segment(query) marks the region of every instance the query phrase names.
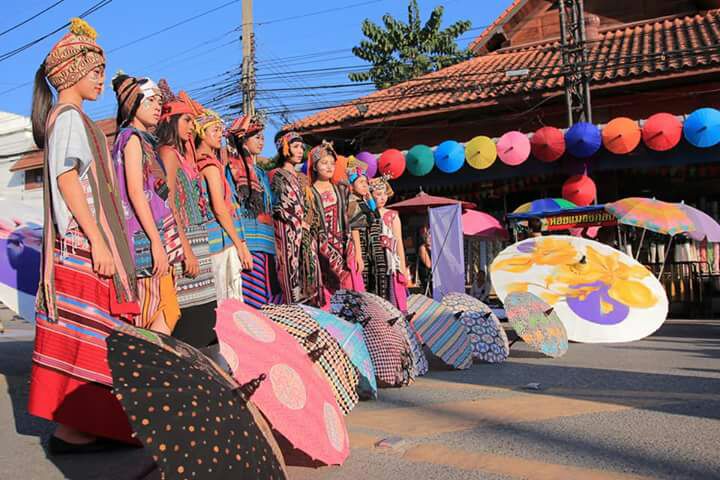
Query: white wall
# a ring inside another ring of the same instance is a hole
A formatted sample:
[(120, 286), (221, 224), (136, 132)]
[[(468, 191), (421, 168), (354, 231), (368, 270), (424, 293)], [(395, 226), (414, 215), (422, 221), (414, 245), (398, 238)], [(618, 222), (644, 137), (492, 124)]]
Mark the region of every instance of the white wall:
[(11, 168), (24, 152), (34, 149), (35, 145), (32, 136), (30, 118), (6, 112), (0, 112), (0, 199), (7, 199), (20, 200), (32, 206), (42, 207), (42, 189), (24, 191), (24, 172), (9, 172)]

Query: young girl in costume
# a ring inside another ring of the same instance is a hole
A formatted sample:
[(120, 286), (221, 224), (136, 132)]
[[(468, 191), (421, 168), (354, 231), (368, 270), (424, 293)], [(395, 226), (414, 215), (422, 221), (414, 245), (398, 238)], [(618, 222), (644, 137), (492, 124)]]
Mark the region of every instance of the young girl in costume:
[(402, 238), (402, 228), (398, 213), (385, 207), (388, 200), (394, 193), (386, 178), (373, 178), (370, 182), (371, 192), (375, 200), (382, 223), (382, 232), (380, 238), (380, 244), (384, 250), (386, 259), (383, 271), (378, 271), (377, 278), (384, 277), (384, 283), (377, 293), (391, 302), (402, 312), (407, 312), (407, 272), (405, 254)]
[(272, 211), (273, 202), (269, 180), (266, 172), (256, 164), (256, 159), (264, 147), (263, 121), (260, 116), (244, 116), (235, 120), (227, 132), (229, 162), (226, 173), (228, 181), (233, 183), (236, 190), (239, 207), (239, 213), (245, 239), (253, 261), (252, 267), (243, 271), (242, 278), (243, 302), (258, 309), (265, 304), (277, 302), (280, 293), (277, 278), (275, 256), (275, 238)]
[(252, 259), (242, 235), (242, 226), (237, 214), (238, 207), (234, 190), (225, 177), (225, 166), (218, 158), (222, 146), (223, 130), (223, 121), (215, 112), (204, 109), (198, 105), (199, 113), (195, 119), (195, 135), (196, 161), (205, 183), (204, 193), (210, 205), (210, 221), (208, 227), (209, 242), (218, 301), (229, 298), (242, 300), (242, 269), (251, 267)]
[(291, 304), (298, 303), (318, 304), (321, 288), (316, 244), (309, 241), (309, 225), (306, 220), (307, 208), (305, 191), (307, 187), (306, 178), (297, 172), (296, 168), (303, 160), (305, 145), (301, 136), (293, 131), (285, 133), (281, 132), (276, 140), (279, 162), (279, 167), (271, 172), (271, 186), (274, 201), (273, 210), (278, 276), (285, 303)]
[[(29, 413), (58, 423), (49, 445), (50, 453), (81, 453), (102, 450), (109, 445), (101, 437), (132, 443), (132, 430), (121, 406), (112, 393), (112, 378), (107, 362), (106, 336), (113, 329), (133, 320), (139, 313), (133, 257), (129, 246), (121, 201), (105, 135), (83, 112), (83, 102), (97, 100), (103, 89), (105, 62), (103, 50), (95, 41), (96, 32), (81, 19), (72, 19), (70, 31), (51, 50), (36, 73), (32, 113), (33, 136), (38, 147), (44, 148), (44, 244), (40, 287), (37, 296), (36, 333), (28, 408)], [(57, 104), (53, 105), (53, 96), (47, 82), (57, 91)]]
[(326, 302), (337, 289), (364, 291), (364, 285), (357, 269), (357, 258), (351, 237), (348, 213), (348, 203), (349, 195), (346, 186), (342, 184), (336, 185), (331, 182), (335, 170), (336, 154), (330, 143), (325, 142), (313, 148), (308, 155), (308, 174), (312, 182), (311, 194), (313, 208), (318, 217), (318, 245)]
[(358, 262), (359, 270), (362, 276), (366, 291), (377, 294), (376, 287), (378, 282), (376, 278), (378, 265), (382, 266), (385, 262), (385, 254), (379, 243), (380, 234), (382, 229), (380, 217), (376, 207), (375, 202), (370, 193), (368, 179), (363, 168), (357, 166), (348, 171), (348, 179), (351, 189), (349, 204), (349, 216), (353, 242), (355, 247), (356, 255), (360, 255)]
[(168, 190), (165, 172), (157, 156), (157, 138), (148, 131), (155, 128), (160, 118), (162, 101), (160, 90), (153, 81), (147, 78), (136, 78), (120, 73), (112, 81), (118, 102), (117, 125), (119, 129), (112, 152), (118, 179), (123, 209), (127, 224), (128, 241), (133, 252), (138, 280), (138, 292), (142, 313), (136, 325), (170, 335), (180, 315), (170, 262), (179, 263), (182, 259), (182, 250), (175, 220), (167, 204)]
[(163, 95), (163, 108), (156, 134), (158, 138), (160, 158), (167, 176), (168, 201), (176, 219), (185, 257), (184, 268), (176, 267), (176, 286), (181, 315), (172, 335), (196, 347), (203, 347), (215, 342), (214, 325), (216, 302), (216, 291), (208, 237), (208, 224), (210, 220), (209, 205), (203, 192), (204, 184), (195, 160), (193, 140), (194, 111), (188, 97), (182, 93), (175, 97), (165, 81), (161, 79), (158, 84)]

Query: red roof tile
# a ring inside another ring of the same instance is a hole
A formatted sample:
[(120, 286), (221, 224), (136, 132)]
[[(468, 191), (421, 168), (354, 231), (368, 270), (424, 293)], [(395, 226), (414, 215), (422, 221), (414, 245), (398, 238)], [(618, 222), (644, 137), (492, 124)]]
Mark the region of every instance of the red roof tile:
[[(288, 127), (306, 132), (336, 126), (348, 127), (357, 122), (388, 120), (396, 115), (429, 113), (436, 109), (469, 104), (495, 103), (499, 98), (522, 94), (550, 92), (562, 88), (563, 80), (560, 74), (561, 58), (557, 41), (528, 46), (512, 48), (481, 56), (407, 82), (371, 94), (344, 105), (324, 110), (298, 121)], [(661, 19), (615, 27), (600, 32), (599, 40), (589, 44), (589, 67), (593, 71), (592, 86), (621, 84), (631, 80), (650, 81), (667, 78), (678, 73), (702, 73), (706, 70), (720, 68), (720, 8), (696, 15)], [(528, 69), (527, 76), (508, 77), (506, 71)], [(363, 115), (356, 106), (365, 104), (368, 108)]]

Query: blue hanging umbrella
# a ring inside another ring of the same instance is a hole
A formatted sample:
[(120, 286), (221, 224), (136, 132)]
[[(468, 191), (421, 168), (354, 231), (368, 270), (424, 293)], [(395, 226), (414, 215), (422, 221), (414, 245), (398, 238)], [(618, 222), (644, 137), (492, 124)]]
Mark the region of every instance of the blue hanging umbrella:
[(449, 140), (441, 143), (436, 149), (434, 154), (435, 162), (439, 170), (445, 173), (453, 173), (459, 170), (463, 165), (465, 161), (465, 151), (463, 146), (455, 141)]
[(586, 122), (580, 122), (573, 125), (565, 134), (566, 146), (567, 151), (572, 155), (578, 158), (588, 158), (598, 151), (602, 143), (601, 131), (593, 124)]
[(683, 128), (684, 135), (687, 141), (696, 147), (707, 148), (717, 145), (720, 141), (720, 110), (712, 108), (701, 108), (689, 115), (685, 121)]
[(317, 321), (319, 325), (334, 337), (358, 371), (359, 375), (358, 394), (364, 398), (377, 398), (377, 385), (375, 377), (375, 371), (366, 345), (363, 336), (363, 329), (360, 324), (347, 322), (337, 316), (311, 306), (300, 305), (307, 314)]

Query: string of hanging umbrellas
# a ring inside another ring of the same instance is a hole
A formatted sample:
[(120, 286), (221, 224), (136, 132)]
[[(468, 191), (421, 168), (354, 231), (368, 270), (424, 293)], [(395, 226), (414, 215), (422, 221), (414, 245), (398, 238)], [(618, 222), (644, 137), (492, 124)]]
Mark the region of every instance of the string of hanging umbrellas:
[(364, 151), (348, 158), (340, 158), (341, 162), (352, 162), (353, 157), (368, 165), (367, 172), (370, 177), (380, 173), (396, 180), (406, 171), (415, 176), (425, 176), (435, 168), (447, 174), (458, 172), (466, 162), (473, 169), (483, 170), (492, 166), (498, 159), (508, 166), (516, 166), (525, 162), (531, 155), (543, 162), (550, 163), (558, 160), (566, 153), (576, 158), (587, 159), (597, 153), (603, 145), (611, 153), (620, 155), (627, 154), (636, 149), (642, 140), (649, 150), (666, 151), (676, 147), (684, 137), (689, 144), (699, 148), (709, 148), (720, 144), (720, 110), (713, 108), (701, 108), (685, 116), (678, 116), (667, 113), (658, 113), (639, 121), (620, 116), (602, 126), (580, 121), (567, 130), (546, 126), (530, 134), (514, 131), (507, 132), (498, 139), (480, 135), (465, 143), (447, 140), (434, 147), (421, 144), (404, 151), (391, 148), (379, 154)]

